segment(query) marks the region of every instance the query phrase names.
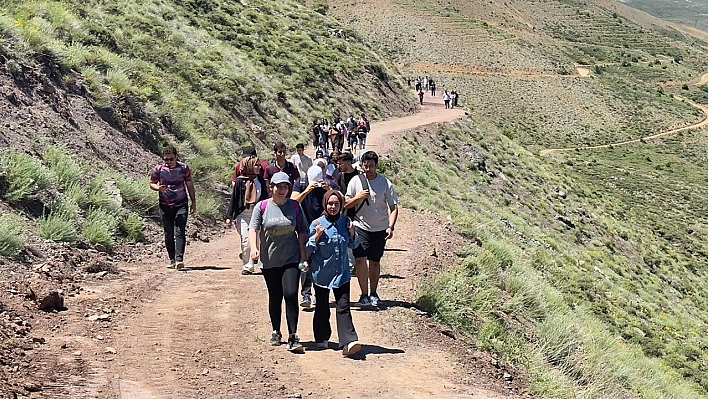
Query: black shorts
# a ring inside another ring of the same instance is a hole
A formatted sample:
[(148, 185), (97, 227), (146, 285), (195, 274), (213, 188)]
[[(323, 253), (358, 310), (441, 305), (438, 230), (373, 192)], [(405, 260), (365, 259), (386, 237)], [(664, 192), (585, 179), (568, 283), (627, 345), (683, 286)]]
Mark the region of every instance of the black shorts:
[(360, 240), (360, 245), (353, 249), (353, 254), (355, 258), (359, 258), (366, 257), (369, 261), (379, 262), (383, 255), (386, 241), (387, 234), (385, 230), (372, 232), (366, 231), (357, 227), (355, 228)]

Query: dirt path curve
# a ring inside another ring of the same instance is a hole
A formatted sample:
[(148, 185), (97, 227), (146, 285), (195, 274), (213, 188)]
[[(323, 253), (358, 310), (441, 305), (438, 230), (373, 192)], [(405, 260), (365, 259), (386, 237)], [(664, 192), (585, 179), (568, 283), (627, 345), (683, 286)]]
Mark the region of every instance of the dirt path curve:
[[(666, 131), (636, 139), (607, 144), (591, 146), (585, 146), (562, 148), (545, 149), (539, 152), (541, 156), (547, 156), (553, 153), (562, 152), (581, 150), (589, 150), (604, 149), (631, 144), (649, 141), (677, 134), (681, 132), (700, 129), (708, 125), (708, 106), (701, 105), (681, 97), (675, 96), (675, 100), (684, 101), (701, 110), (704, 115), (703, 119), (696, 123), (691, 125)], [(702, 82), (707, 75), (701, 78)]]
[[(241, 276), (236, 231), (229, 231), (208, 243), (193, 240), (187, 248), (188, 267), (180, 271), (164, 269), (162, 254), (152, 254), (146, 262), (122, 264), (120, 280), (87, 288), (83, 300), (101, 298), (101, 302), (126, 302), (127, 316), (119, 317), (116, 323), (98, 322), (92, 331), (79, 337), (65, 337), (62, 347), (69, 351), (84, 350), (82, 364), (89, 365), (91, 378), (83, 388), (71, 389), (71, 394), (53, 397), (90, 397), (132, 399), (169, 398), (412, 398), (432, 396), (439, 398), (499, 398), (512, 396), (524, 388), (516, 382), (507, 382), (509, 373), (487, 354), (472, 352), (411, 307), (417, 287), (424, 276), (460, 262), (453, 253), (462, 243), (447, 221), (425, 214), (404, 209), (383, 261), (380, 287), (383, 303), (380, 311), (354, 311), (354, 321), (364, 347), (355, 359), (344, 358), (333, 346), (327, 350), (318, 350), (312, 341), (312, 312), (301, 312), (299, 334), (307, 349), (305, 355), (293, 355), (281, 347), (268, 346), (270, 327), (267, 314), (267, 295), (262, 275)], [(390, 137), (404, 130), (435, 122), (450, 121), (464, 116), (464, 109), (445, 110), (439, 97), (421, 107), (420, 112), (407, 117), (372, 124), (369, 146), (379, 151), (396, 145)], [(352, 299), (361, 293), (353, 279)], [(429, 256), (434, 248), (437, 256)]]

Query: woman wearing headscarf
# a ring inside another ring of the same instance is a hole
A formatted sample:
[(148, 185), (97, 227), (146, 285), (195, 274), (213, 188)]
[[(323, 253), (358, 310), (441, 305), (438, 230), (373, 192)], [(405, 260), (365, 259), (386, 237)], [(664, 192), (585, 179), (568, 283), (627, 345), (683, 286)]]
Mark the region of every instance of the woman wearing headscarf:
[(316, 301), (313, 323), (314, 337), (318, 347), (327, 349), (332, 332), (329, 320), (330, 316), (329, 297), (330, 290), (334, 293), (336, 308), (336, 316), (339, 348), (344, 356), (351, 356), (358, 352), (361, 348), (355, 328), (353, 324), (350, 308), (350, 285), (351, 275), (348, 260), (347, 248), (352, 248), (358, 244), (354, 228), (344, 212), (345, 197), (337, 190), (328, 190), (323, 197), (324, 212), (322, 216), (316, 219), (310, 224), (308, 241), (306, 245), (306, 252), (311, 258), (308, 275), (312, 280), (315, 289)]
[(240, 245), (241, 253), (240, 257), (243, 263), (243, 268), (242, 275), (248, 275), (253, 274), (254, 270), (254, 264), (251, 258), (251, 250), (249, 242), (248, 228), (255, 204), (260, 201), (268, 198), (268, 190), (264, 179), (261, 172), (262, 165), (257, 157), (244, 158), (239, 164), (237, 169), (240, 170), (240, 174), (237, 178), (234, 185), (227, 215), (226, 226), (230, 227), (235, 223), (240, 235)]

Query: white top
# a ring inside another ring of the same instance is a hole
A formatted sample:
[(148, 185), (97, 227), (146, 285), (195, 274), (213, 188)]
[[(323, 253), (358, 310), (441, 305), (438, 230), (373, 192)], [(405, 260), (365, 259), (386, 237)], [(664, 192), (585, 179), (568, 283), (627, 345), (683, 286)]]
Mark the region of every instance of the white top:
[[(354, 225), (366, 231), (374, 232), (386, 230), (389, 226), (389, 207), (398, 204), (398, 197), (391, 182), (384, 176), (377, 174), (377, 178), (368, 181), (369, 189), (368, 205), (364, 204), (356, 215), (353, 221)], [(346, 199), (348, 200), (354, 197), (363, 190), (361, 179), (354, 177), (349, 183), (346, 192)]]
[(290, 162), (294, 164), (297, 168), (301, 177), (304, 178), (307, 174), (308, 169), (313, 165), (312, 159), (308, 156), (304, 154), (300, 156), (296, 153), (290, 157)]

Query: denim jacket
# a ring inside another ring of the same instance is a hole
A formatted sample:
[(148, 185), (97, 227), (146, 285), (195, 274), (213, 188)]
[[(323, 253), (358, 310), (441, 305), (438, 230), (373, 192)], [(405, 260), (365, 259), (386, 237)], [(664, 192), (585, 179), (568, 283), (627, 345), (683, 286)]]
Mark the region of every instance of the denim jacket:
[[(314, 284), (321, 287), (332, 288), (337, 288), (351, 281), (351, 273), (349, 267), (347, 248), (353, 248), (360, 242), (357, 235), (352, 239), (347, 228), (348, 218), (343, 214), (336, 222), (332, 223), (323, 216), (313, 221), (310, 226), (308, 242), (306, 244), (306, 253), (313, 256), (308, 273)], [(317, 242), (315, 242), (315, 234), (318, 221), (326, 230)]]

